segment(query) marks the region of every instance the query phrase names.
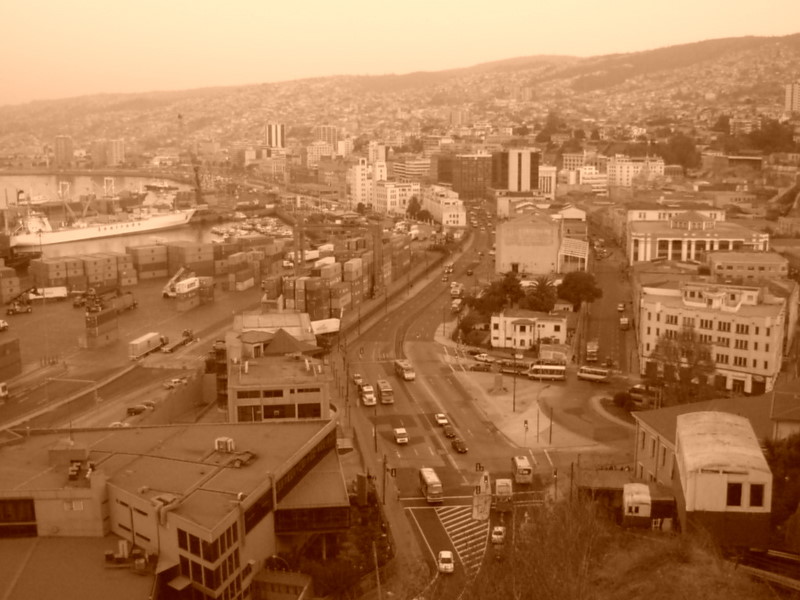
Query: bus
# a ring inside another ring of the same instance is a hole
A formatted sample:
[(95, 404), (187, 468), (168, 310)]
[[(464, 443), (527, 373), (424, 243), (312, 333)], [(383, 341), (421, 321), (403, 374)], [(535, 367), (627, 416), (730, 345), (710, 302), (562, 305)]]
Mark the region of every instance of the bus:
[(408, 360), (397, 360), (394, 362), (395, 370), (396, 374), (404, 380), (407, 381), (415, 381), (415, 372), (411, 364)]
[(562, 381), (566, 379), (566, 365), (533, 364), (528, 371), (529, 378), (543, 380), (557, 380)]
[(443, 492), (441, 482), (433, 468), (424, 467), (419, 470), (419, 480), (421, 493), (429, 504), (440, 503), (443, 501)]
[(519, 484), (531, 484), (533, 481), (533, 470), (529, 458), (523, 455), (522, 455), (512, 457), (511, 461), (512, 465), (512, 474), (515, 482)]
[(378, 398), (381, 404), (393, 404), (394, 400), (393, 391), (388, 381), (384, 380), (378, 380), (376, 385)]
[(577, 378), (586, 380), (592, 382), (597, 382), (604, 383), (609, 381), (610, 372), (606, 369), (595, 367), (581, 366), (577, 373)]

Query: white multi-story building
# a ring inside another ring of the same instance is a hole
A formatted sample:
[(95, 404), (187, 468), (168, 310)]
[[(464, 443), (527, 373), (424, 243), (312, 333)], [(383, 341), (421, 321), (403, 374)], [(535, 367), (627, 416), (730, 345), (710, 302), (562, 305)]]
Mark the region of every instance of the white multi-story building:
[(654, 375), (658, 371), (663, 372), (665, 365), (659, 365), (654, 355), (658, 341), (663, 335), (677, 340), (688, 329), (698, 336), (698, 341), (711, 346), (711, 357), (715, 363), (714, 386), (738, 393), (760, 394), (771, 390), (781, 368), (783, 343), (787, 312), (786, 300), (772, 295), (764, 288), (753, 286), (739, 286), (699, 281), (645, 285), (641, 289), (636, 317), (642, 374)]
[(420, 183), (414, 182), (377, 181), (375, 184), (375, 192), (374, 201), (375, 209), (382, 214), (393, 215), (402, 215), (406, 213), (410, 199), (415, 196), (419, 199), (420, 195)]
[(434, 185), (430, 185), (425, 187), (422, 191), (422, 200), (421, 204), (422, 208), (430, 213), (434, 220), (442, 224), (445, 229), (452, 228), (465, 228), (467, 220), (467, 211), (462, 200), (459, 199), (459, 195), (448, 186)]
[(785, 85), (785, 112), (793, 112), (800, 113), (800, 81)]
[(491, 317), (490, 327), (491, 331), (491, 345), (495, 348), (510, 348), (522, 350), (526, 350), (537, 346), (539, 342), (545, 342), (553, 344), (565, 344), (567, 339), (567, 317), (540, 312), (521, 309), (507, 309), (502, 312)]
[(555, 200), (557, 184), (557, 168), (552, 165), (539, 165), (539, 175), (538, 188), (540, 195), (550, 200)]
[(367, 162), (366, 158), (359, 158), (357, 163), (352, 166), (348, 171), (348, 179), (350, 203), (350, 208), (354, 209), (360, 204), (367, 206), (372, 205), (372, 181), (370, 176), (371, 170)]
[(346, 157), (353, 153), (354, 145), (354, 141), (352, 137), (345, 138), (347, 139), (337, 141), (336, 152), (337, 156)]
[(635, 178), (650, 180), (658, 177), (663, 177), (665, 165), (663, 159), (658, 157), (633, 158), (622, 155), (618, 155), (608, 160), (607, 167), (608, 185), (619, 187), (632, 187)]
[(403, 158), (392, 161), (392, 174), (394, 179), (403, 182), (414, 181), (421, 182), (429, 176), (431, 159), (429, 158), (407, 158)]
[(585, 165), (577, 168), (577, 183), (581, 185), (589, 185), (596, 196), (608, 196), (608, 175), (605, 173), (600, 173), (596, 166), (590, 165)]
[(386, 162), (386, 146), (382, 144), (375, 141), (370, 141), (368, 145), (367, 152), (367, 156), (369, 164), (373, 164), (379, 161)]
[(265, 137), (264, 141), (266, 146), (269, 148), (286, 148), (285, 135), (285, 124), (268, 123), (265, 127)]
[(319, 162), (322, 157), (329, 157), (333, 156), (333, 147), (330, 143), (321, 141), (315, 141), (304, 148), (304, 153), (303, 153), (305, 165), (309, 168), (313, 168), (318, 166)]

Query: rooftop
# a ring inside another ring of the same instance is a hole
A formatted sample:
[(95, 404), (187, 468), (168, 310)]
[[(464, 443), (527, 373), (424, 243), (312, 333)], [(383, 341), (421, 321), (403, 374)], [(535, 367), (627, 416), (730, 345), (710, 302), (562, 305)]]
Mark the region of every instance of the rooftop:
[(691, 229), (693, 230), (671, 228), (669, 221), (634, 221), (629, 223), (630, 234), (664, 234), (668, 237), (696, 237), (703, 238), (736, 236), (742, 238), (747, 238), (753, 236), (764, 236), (768, 235), (735, 223), (717, 220), (713, 229)]
[(761, 264), (771, 263), (782, 264), (787, 262), (786, 258), (774, 252), (742, 251), (712, 251), (707, 253), (709, 261)]

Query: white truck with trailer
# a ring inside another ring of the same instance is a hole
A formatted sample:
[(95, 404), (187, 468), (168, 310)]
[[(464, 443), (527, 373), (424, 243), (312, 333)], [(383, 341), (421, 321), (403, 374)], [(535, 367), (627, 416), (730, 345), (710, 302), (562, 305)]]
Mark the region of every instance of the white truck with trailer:
[(156, 332), (149, 332), (137, 338), (129, 343), (129, 358), (132, 360), (138, 360), (158, 350), (169, 343), (168, 338)]

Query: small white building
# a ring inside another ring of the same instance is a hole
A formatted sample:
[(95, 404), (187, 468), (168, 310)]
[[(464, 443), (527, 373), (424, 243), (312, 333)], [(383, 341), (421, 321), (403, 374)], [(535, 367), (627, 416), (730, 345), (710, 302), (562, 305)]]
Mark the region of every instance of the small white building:
[(565, 316), (521, 309), (508, 309), (491, 317), (490, 327), (491, 333), (491, 345), (495, 348), (509, 348), (525, 350), (535, 347), (540, 343), (562, 344), (566, 343), (567, 335), (567, 320)]

